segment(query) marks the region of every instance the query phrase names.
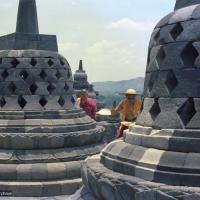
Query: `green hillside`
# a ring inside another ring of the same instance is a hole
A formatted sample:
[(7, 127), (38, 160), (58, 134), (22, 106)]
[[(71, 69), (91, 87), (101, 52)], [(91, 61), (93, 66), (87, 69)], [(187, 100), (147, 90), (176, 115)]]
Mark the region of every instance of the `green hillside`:
[(137, 78), (129, 80), (114, 81), (96, 82), (93, 83), (94, 87), (94, 89), (100, 92), (101, 95), (105, 94), (107, 95), (112, 94), (112, 95), (117, 93), (125, 91), (129, 88), (132, 88), (138, 91), (139, 92), (143, 92), (144, 82), (144, 78), (140, 77)]
[(137, 78), (129, 80), (115, 81), (97, 82), (91, 83), (94, 85), (94, 89), (97, 91), (99, 91), (99, 94), (98, 99), (103, 102), (104, 102), (106, 107), (111, 107), (114, 100), (118, 104), (124, 97), (121, 95), (119, 95), (119, 92), (123, 92), (127, 90), (128, 88), (132, 88), (141, 93), (143, 92), (144, 82), (144, 78), (140, 77)]

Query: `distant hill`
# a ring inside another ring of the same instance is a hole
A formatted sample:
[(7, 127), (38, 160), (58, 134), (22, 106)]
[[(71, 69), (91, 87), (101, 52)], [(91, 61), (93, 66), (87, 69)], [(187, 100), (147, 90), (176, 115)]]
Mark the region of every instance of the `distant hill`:
[(139, 92), (143, 92), (144, 83), (144, 79), (143, 77), (139, 77), (134, 79), (129, 80), (113, 81), (97, 82), (93, 82), (94, 88), (95, 90), (100, 92), (100, 95), (111, 95), (116, 94), (116, 93), (125, 91), (129, 88), (133, 88)]

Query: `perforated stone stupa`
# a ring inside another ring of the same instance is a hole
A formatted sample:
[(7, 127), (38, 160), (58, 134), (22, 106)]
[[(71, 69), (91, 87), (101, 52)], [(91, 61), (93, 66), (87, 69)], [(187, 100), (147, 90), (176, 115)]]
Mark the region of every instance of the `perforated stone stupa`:
[(104, 128), (99, 126), (80, 109), (74, 107), (73, 91), (73, 82), (71, 70), (69, 64), (65, 58), (57, 53), (57, 47), (56, 36), (40, 35), (38, 31), (36, 4), (35, 0), (19, 0), (19, 6), (16, 33), (9, 35), (0, 38), (0, 145), (0, 191), (9, 193), (15, 196), (46, 196), (68, 194), (72, 194), (79, 188), (81, 183), (80, 174), (80, 168), (82, 161), (89, 155), (97, 154), (103, 146)]
[(79, 62), (79, 66), (78, 71), (77, 69), (74, 75), (74, 89), (76, 93), (78, 93), (82, 90), (84, 90), (88, 91), (89, 95), (91, 96), (95, 96), (99, 93), (93, 89), (93, 85), (88, 82), (88, 77), (85, 70), (83, 68), (83, 62), (81, 59)]
[(149, 54), (147, 64), (145, 84), (145, 92), (142, 112), (139, 116), (136, 125), (133, 125), (126, 131), (122, 140), (117, 140), (109, 144), (102, 152), (100, 156), (94, 156), (88, 159), (85, 163), (82, 171), (82, 175), (85, 185), (96, 199), (103, 200), (191, 200), (200, 199), (200, 102), (200, 28), (200, 0), (177, 0), (175, 10), (160, 21), (154, 29), (149, 46)]

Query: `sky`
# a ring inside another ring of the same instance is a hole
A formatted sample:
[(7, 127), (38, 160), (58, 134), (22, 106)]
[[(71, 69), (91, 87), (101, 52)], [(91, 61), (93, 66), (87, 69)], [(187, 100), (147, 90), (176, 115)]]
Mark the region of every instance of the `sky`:
[[(175, 4), (175, 0), (37, 0), (39, 27), (41, 34), (52, 34), (57, 35), (59, 51), (69, 62), (73, 72), (78, 68), (79, 59), (83, 59), (83, 66), (87, 73), (90, 82), (112, 80), (110, 81), (126, 80), (138, 77), (145, 77), (145, 71), (148, 45), (151, 33), (155, 25), (160, 19), (173, 10)], [(17, 15), (18, 0), (0, 0), (0, 35), (4, 35), (15, 31)]]

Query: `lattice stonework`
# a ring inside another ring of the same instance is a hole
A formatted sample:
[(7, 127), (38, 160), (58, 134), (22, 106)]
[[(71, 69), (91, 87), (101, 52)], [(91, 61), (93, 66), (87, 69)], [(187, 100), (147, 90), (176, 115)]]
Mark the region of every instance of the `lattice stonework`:
[(158, 64), (159, 67), (163, 62), (166, 56), (166, 54), (163, 47), (161, 46), (157, 54), (156, 59), (157, 62)]
[(182, 23), (177, 23), (170, 32), (170, 34), (174, 41), (175, 40), (176, 40), (181, 33), (183, 32), (183, 28), (181, 24)]
[[(156, 115), (160, 112), (159, 107), (156, 111), (156, 104), (150, 109), (150, 115), (144, 113), (143, 111), (141, 117), (139, 117), (138, 124), (148, 124), (148, 126), (154, 126), (154, 120), (159, 118), (159, 124), (155, 125), (159, 127), (166, 128), (164, 124), (171, 128), (200, 128), (200, 124), (197, 123), (196, 118), (193, 120), (194, 115), (198, 116), (199, 114), (198, 107), (199, 101), (196, 101), (196, 109), (192, 98), (200, 99), (199, 86), (199, 82), (200, 78), (199, 73), (200, 59), (199, 55), (200, 50), (199, 33), (199, 16), (197, 11), (200, 7), (196, 6), (199, 8), (192, 7), (189, 15), (189, 12), (186, 20), (183, 19), (183, 13), (178, 11), (174, 14), (172, 13), (158, 23), (153, 32), (148, 51), (147, 67), (146, 71), (145, 86), (144, 90), (146, 102), (150, 102), (157, 97), (158, 99), (162, 98), (162, 102), (165, 101), (165, 106), (162, 105), (162, 115)], [(165, 113), (169, 112), (170, 103), (172, 110), (177, 110), (178, 115), (174, 114), (173, 119), (165, 117), (166, 123), (162, 123)], [(178, 100), (182, 106), (177, 103), (176, 107), (173, 102)], [(189, 99), (182, 105), (182, 100), (187, 98)]]
[(184, 49), (181, 54), (181, 58), (184, 64), (184, 67), (190, 68), (195, 67), (195, 62), (197, 58), (199, 55), (198, 51), (196, 49), (193, 45), (192, 43), (189, 43)]
[(160, 113), (161, 111), (158, 100), (158, 98), (155, 98), (154, 101), (154, 103), (151, 108), (149, 112), (153, 120), (155, 120)]
[[(10, 58), (0, 53), (1, 66), (0, 79), (1, 77), (0, 104), (0, 110), (3, 109), (4, 110), (7, 103), (7, 97), (9, 103), (13, 102), (13, 105), (17, 105), (12, 109), (21, 110), (31, 110), (33, 106), (33, 108), (41, 109), (42, 108), (47, 109), (45, 106), (49, 103), (52, 105), (47, 108), (50, 110), (67, 108), (68, 104), (65, 103), (68, 97), (66, 95), (71, 96), (73, 92), (72, 89), (72, 80), (71, 71), (67, 62), (64, 58), (55, 55), (55, 57), (47, 55), (46, 51), (44, 56), (42, 51), (40, 56), (30, 58), (23, 55), (15, 58)], [(32, 50), (32, 55), (30, 51), (31, 56), (34, 55), (34, 50)], [(34, 101), (31, 95), (35, 96)], [(13, 97), (9, 98), (11, 94)]]
[(189, 98), (177, 111), (178, 114), (180, 118), (184, 125), (187, 125), (194, 116), (196, 113), (196, 111), (193, 98)]
[(170, 70), (167, 74), (166, 80), (165, 83), (168, 90), (170, 94), (171, 94), (176, 87), (177, 87), (178, 83), (177, 79), (173, 71), (174, 70)]

